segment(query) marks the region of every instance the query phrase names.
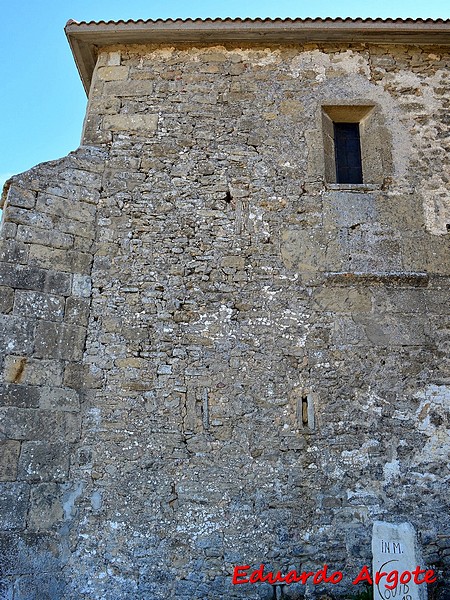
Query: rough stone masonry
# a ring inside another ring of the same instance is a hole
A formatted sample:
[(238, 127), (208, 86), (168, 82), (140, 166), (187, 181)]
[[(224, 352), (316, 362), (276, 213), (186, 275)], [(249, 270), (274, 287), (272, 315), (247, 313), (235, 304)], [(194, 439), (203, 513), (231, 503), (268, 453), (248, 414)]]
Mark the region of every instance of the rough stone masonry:
[[(67, 157), (40, 165), (11, 179), (5, 186), (0, 256), (1, 482), (1, 600), (196, 600), (343, 597), (364, 591), (351, 583), (363, 565), (370, 565), (373, 521), (410, 522), (417, 531), (427, 567), (434, 569), (438, 581), (428, 588), (429, 598), (449, 599), (449, 405), (450, 53), (449, 21), (239, 20), (69, 23), (66, 29), (89, 99), (81, 146)], [(237, 564), (268, 570), (316, 571), (325, 565), (345, 575), (339, 584), (231, 585)], [(359, 122), (363, 178), (360, 184), (335, 183), (334, 122)]]

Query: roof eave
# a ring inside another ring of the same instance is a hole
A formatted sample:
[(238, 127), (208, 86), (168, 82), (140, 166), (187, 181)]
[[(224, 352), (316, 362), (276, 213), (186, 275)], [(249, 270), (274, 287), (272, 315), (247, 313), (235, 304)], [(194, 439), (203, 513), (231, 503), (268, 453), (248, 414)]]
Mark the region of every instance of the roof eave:
[(226, 42), (267, 43), (299, 43), (324, 42), (401, 44), (419, 44), (450, 45), (450, 21), (416, 20), (311, 19), (261, 20), (241, 19), (189, 20), (171, 20), (85, 23), (68, 22), (65, 30), (81, 79), (88, 95), (99, 48), (112, 45), (123, 44), (221, 43)]

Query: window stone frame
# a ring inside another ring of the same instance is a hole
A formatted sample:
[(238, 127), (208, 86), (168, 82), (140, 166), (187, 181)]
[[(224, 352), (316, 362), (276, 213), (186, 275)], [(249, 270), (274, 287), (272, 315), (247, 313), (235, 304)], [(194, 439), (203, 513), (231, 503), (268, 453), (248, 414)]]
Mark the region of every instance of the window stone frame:
[[(382, 186), (388, 178), (392, 177), (393, 168), (391, 136), (384, 124), (384, 120), (379, 106), (372, 102), (362, 101), (349, 104), (335, 103), (322, 103), (321, 108), (322, 139), (323, 145), (323, 171), (325, 183), (344, 188), (359, 186), (364, 187), (370, 185)], [(363, 184), (337, 184), (334, 142), (334, 128), (333, 124), (338, 122), (359, 123), (363, 179)]]

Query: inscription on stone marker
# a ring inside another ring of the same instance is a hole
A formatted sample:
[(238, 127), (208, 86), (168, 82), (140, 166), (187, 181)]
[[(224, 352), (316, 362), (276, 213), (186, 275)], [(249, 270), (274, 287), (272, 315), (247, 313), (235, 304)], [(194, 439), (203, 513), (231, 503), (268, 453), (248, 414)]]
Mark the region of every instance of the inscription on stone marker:
[(381, 541), (381, 551), (382, 553), (391, 554), (389, 553), (396, 554), (403, 554), (403, 552), (400, 541), (399, 543), (382, 540)]
[(379, 572), (388, 574), (393, 571), (397, 571), (399, 575), (397, 585), (391, 590), (393, 577), (389, 583), (387, 575), (380, 578), (378, 583), (374, 582), (374, 600), (427, 600), (426, 584), (417, 585), (412, 578), (402, 584), (399, 576), (406, 571), (412, 572), (418, 566), (425, 568), (417, 545), (414, 529), (410, 523), (392, 524), (376, 520), (373, 527), (372, 547), (373, 559), (373, 573)]

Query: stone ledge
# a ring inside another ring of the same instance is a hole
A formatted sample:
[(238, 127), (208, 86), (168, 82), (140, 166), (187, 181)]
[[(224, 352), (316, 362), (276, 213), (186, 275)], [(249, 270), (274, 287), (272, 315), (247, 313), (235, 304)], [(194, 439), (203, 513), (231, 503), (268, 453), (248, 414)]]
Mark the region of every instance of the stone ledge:
[(383, 189), (383, 184), (372, 184), (366, 183), (356, 184), (344, 183), (340, 184), (336, 183), (326, 183), (326, 190), (329, 191), (354, 192), (358, 193), (363, 192), (368, 192), (375, 191)]

